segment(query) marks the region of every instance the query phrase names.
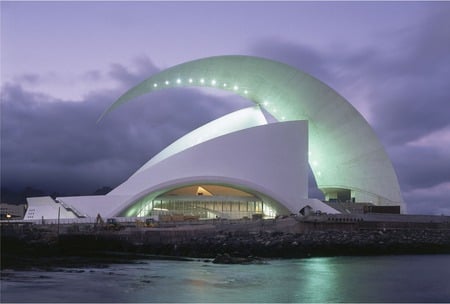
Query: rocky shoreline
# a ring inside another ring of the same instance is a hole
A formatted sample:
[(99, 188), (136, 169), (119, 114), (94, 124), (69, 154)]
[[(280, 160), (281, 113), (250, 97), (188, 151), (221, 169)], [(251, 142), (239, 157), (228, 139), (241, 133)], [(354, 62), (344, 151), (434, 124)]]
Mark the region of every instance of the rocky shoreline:
[(174, 228), (130, 228), (119, 231), (112, 231), (93, 229), (71, 229), (57, 235), (54, 229), (40, 227), (13, 233), (2, 228), (1, 268), (14, 267), (21, 264), (32, 264), (40, 258), (48, 260), (48, 265), (53, 262), (63, 264), (71, 257), (92, 258), (97, 262), (111, 262), (144, 258), (182, 258), (214, 259), (218, 263), (259, 263), (261, 258), (301, 258), (321, 256), (411, 254), (450, 254), (450, 229), (446, 226), (440, 227), (421, 225), (402, 228), (386, 225), (368, 228), (358, 223), (347, 225), (322, 225), (318, 228), (316, 223), (300, 223), (294, 220), (247, 223), (244, 230), (242, 224), (226, 224), (189, 226)]
[(188, 242), (184, 242), (156, 247), (142, 247), (145, 251), (157, 254), (198, 257), (210, 257), (227, 253), (237, 257), (255, 256), (269, 258), (299, 258), (315, 256), (358, 255), (398, 254), (421, 253), (450, 253), (450, 233), (444, 233), (440, 231), (401, 231), (397, 230), (385, 232), (381, 231), (360, 231), (356, 232), (340, 231), (319, 231), (297, 234), (276, 232), (268, 233), (259, 233), (255, 235), (246, 235), (227, 233), (205, 238), (194, 238)]

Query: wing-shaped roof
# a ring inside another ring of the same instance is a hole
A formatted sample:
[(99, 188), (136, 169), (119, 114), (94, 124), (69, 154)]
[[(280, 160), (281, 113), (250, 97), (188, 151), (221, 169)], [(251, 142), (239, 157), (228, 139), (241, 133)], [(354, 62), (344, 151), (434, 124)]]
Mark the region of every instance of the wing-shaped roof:
[(372, 200), (376, 203), (403, 203), (395, 171), (383, 147), (371, 127), (358, 111), (346, 100), (331, 88), (310, 75), (283, 63), (257, 57), (243, 56), (221, 56), (201, 59), (184, 63), (162, 71), (148, 78), (122, 95), (103, 115), (138, 96), (158, 90), (176, 87), (213, 87), (233, 92), (252, 101), (263, 108), (279, 121), (300, 120), (309, 120), (309, 161), (319, 188), (326, 193), (330, 189), (349, 189), (365, 200)]

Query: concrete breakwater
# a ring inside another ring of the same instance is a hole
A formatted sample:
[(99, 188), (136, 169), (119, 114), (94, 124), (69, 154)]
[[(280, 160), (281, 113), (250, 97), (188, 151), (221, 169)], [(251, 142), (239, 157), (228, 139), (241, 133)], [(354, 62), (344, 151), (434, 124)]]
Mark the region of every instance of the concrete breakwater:
[(58, 227), (54, 225), (2, 225), (2, 267), (8, 257), (27, 256), (88, 256), (106, 252), (117, 252), (130, 254), (159, 255), (202, 258), (213, 258), (220, 254), (227, 254), (237, 257), (254, 256), (276, 258), (297, 258), (315, 256), (349, 255), (400, 254), (435, 253), (450, 253), (450, 222), (446, 220), (414, 223), (392, 222), (361, 221), (356, 218), (343, 221), (321, 217), (302, 219), (295, 217), (289, 217), (284, 219), (247, 221), (219, 221), (196, 223), (161, 224), (158, 228), (149, 228), (130, 226), (115, 231), (89, 224), (81, 225), (74, 224)]

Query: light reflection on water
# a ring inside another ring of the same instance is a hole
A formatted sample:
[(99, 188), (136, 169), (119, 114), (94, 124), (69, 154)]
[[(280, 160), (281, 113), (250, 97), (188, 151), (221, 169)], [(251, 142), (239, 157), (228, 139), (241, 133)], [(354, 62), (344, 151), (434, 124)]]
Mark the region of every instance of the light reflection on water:
[(128, 264), (112, 265), (108, 268), (97, 268), (61, 269), (52, 272), (36, 271), (2, 271), (1, 290), (1, 302), (8, 302), (446, 302), (450, 301), (450, 255), (423, 255), (415, 256), (340, 257), (284, 260), (271, 260), (262, 265), (218, 265), (201, 261), (161, 261), (153, 260), (143, 261), (139, 264)]

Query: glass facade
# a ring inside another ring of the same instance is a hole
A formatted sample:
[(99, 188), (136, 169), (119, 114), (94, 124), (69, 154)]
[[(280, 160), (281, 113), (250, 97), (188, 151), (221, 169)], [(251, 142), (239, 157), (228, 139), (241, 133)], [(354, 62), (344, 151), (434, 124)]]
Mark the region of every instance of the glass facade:
[[(203, 185), (194, 188), (205, 190), (205, 188), (214, 190), (222, 195), (215, 195), (207, 191), (208, 195), (203, 195), (203, 192), (195, 193), (199, 190), (192, 192), (193, 186), (178, 189), (168, 192), (153, 199), (146, 197), (140, 200), (133, 206), (136, 213), (134, 216), (142, 217), (151, 216), (171, 216), (180, 215), (192, 217), (194, 219), (215, 219), (220, 218), (231, 219), (252, 218), (256, 214), (263, 218), (274, 218), (277, 214), (271, 203), (265, 202), (257, 196), (232, 188), (214, 185), (210, 187)], [(240, 194), (243, 196), (230, 195), (226, 195), (228, 189), (229, 194)]]

